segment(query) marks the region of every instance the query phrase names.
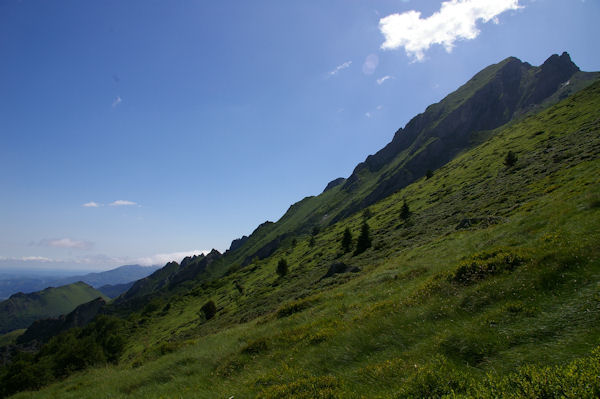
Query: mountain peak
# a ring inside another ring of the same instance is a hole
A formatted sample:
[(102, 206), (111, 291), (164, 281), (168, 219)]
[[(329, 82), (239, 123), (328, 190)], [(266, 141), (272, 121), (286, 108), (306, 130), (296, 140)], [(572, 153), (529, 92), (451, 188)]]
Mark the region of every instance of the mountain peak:
[(567, 77), (569, 77), (574, 73), (580, 70), (578, 66), (574, 63), (572, 61), (570, 56), (567, 52), (563, 52), (560, 56), (556, 54), (551, 55), (541, 66), (541, 70), (547, 70), (551, 69), (555, 72), (559, 72)]

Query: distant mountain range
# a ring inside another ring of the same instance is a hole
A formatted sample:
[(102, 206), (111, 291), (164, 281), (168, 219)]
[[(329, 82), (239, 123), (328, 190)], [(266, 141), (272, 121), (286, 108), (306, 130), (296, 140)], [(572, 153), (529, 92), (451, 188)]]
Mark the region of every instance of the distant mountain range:
[[(84, 282), (95, 288), (103, 287), (101, 291), (106, 292), (107, 296), (112, 297), (117, 291), (121, 290), (119, 294), (123, 292), (124, 287), (123, 284), (131, 283), (147, 276), (159, 268), (158, 266), (125, 265), (104, 272), (90, 273), (89, 274), (54, 278), (46, 276), (32, 276), (24, 277), (10, 276), (4, 279), (0, 278), (0, 299), (9, 297), (9, 296), (18, 292), (29, 293), (42, 290), (48, 287), (57, 287), (74, 283), (80, 281)], [(110, 286), (121, 286), (116, 288)]]

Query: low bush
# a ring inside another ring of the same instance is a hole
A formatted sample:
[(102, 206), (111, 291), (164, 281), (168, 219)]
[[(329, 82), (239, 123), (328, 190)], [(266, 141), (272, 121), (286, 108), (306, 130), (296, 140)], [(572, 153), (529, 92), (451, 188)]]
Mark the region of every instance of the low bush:
[(487, 277), (506, 272), (510, 272), (525, 262), (525, 258), (509, 250), (504, 249), (500, 249), (489, 252), (483, 252), (475, 255), (461, 262), (457, 268), (451, 272), (448, 278), (450, 281), (465, 284), (471, 284)]

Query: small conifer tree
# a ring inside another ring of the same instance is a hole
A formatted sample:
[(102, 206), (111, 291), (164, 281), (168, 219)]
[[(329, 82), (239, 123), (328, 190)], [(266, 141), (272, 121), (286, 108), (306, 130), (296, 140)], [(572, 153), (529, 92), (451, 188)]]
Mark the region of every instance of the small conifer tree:
[(310, 240), (309, 241), (309, 247), (313, 247), (315, 244), (315, 240), (314, 236), (311, 236)]
[(429, 169), (430, 170), (427, 170), (426, 174), (426, 178), (427, 180), (431, 178), (432, 176), (433, 178), (433, 171)]
[(509, 151), (506, 156), (504, 161), (504, 165), (508, 168), (509, 168), (515, 165), (518, 159), (515, 153), (511, 151)]
[(349, 228), (346, 228), (344, 231), (341, 243), (342, 249), (344, 253), (350, 252), (352, 248), (352, 241), (353, 239), (352, 234)]
[(401, 210), (400, 215), (401, 219), (406, 220), (410, 217), (411, 213), (410, 209), (405, 199), (404, 202), (401, 208)]
[(284, 259), (280, 259), (277, 265), (276, 272), (280, 277), (282, 277), (286, 275), (288, 271), (288, 265), (286, 260)]
[(363, 252), (371, 246), (370, 228), (366, 221), (364, 221), (361, 227), (361, 231), (356, 244), (356, 248), (353, 255), (357, 255)]

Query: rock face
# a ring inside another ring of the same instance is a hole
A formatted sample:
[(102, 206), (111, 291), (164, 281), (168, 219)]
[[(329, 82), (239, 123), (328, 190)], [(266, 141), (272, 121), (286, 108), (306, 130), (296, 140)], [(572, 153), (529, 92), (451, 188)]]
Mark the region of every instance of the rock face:
[(34, 322), (17, 340), (17, 344), (24, 345), (34, 341), (41, 343), (46, 343), (49, 339), (63, 331), (76, 327), (83, 327), (93, 320), (100, 310), (106, 303), (101, 297), (87, 303), (80, 305), (67, 315), (61, 315), (60, 317), (40, 320)]
[(176, 262), (169, 262), (162, 268), (145, 278), (137, 281), (129, 290), (119, 297), (114, 300), (115, 304), (122, 304), (128, 302), (135, 306), (144, 303), (144, 297), (157, 291), (163, 289), (167, 289), (185, 281), (195, 279), (209, 269), (212, 264), (220, 260), (223, 255), (214, 248), (211, 252), (206, 255), (196, 255), (184, 258), (180, 265)]
[(211, 252), (204, 256), (198, 256), (195, 260), (185, 264), (185, 266), (182, 261), (181, 266), (177, 272), (170, 280), (169, 284), (172, 286), (187, 280), (191, 280), (200, 274), (207, 270), (208, 266), (214, 262), (222, 257), (221, 253), (214, 248)]

